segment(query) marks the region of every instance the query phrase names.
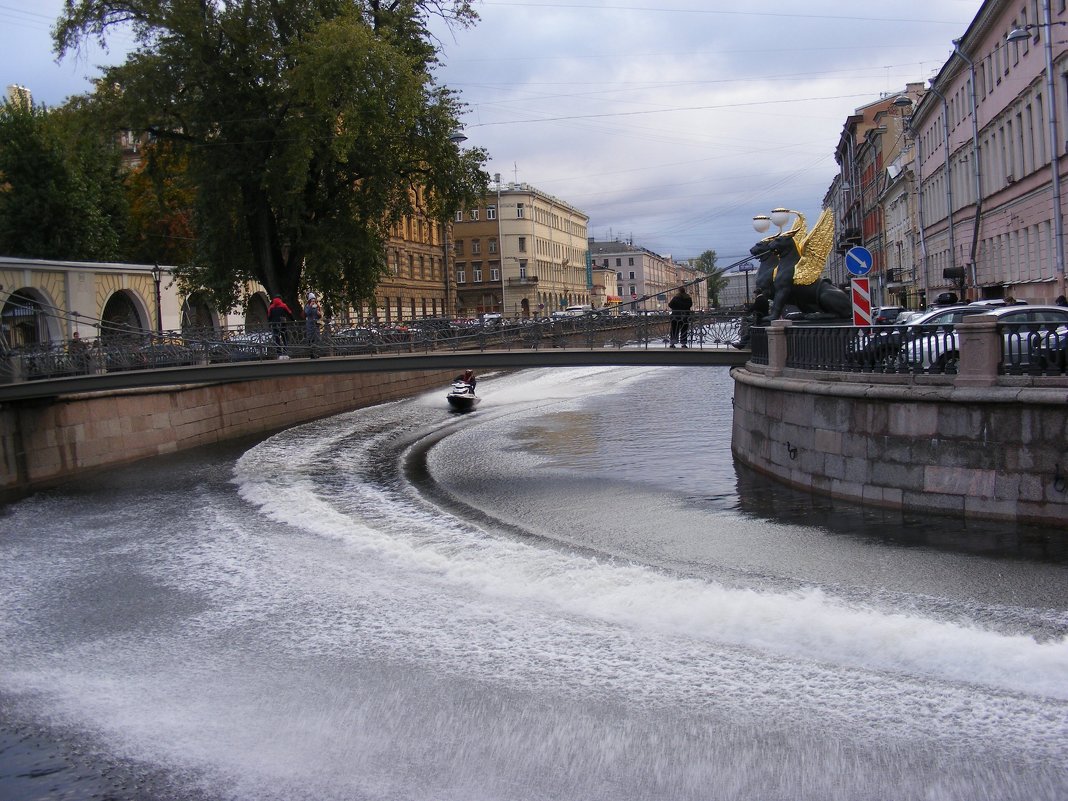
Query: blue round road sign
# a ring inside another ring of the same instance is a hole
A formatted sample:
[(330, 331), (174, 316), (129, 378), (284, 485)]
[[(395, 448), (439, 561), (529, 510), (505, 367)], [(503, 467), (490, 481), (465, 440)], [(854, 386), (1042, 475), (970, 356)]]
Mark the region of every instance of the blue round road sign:
[(852, 274), (858, 276), (863, 276), (869, 273), (873, 264), (873, 254), (867, 249), (860, 246), (854, 246), (849, 249), (845, 255), (845, 261), (847, 270)]

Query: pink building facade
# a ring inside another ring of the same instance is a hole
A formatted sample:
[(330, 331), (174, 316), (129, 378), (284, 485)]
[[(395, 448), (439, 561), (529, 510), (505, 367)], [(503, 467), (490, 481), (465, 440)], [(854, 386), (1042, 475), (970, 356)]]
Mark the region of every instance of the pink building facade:
[(929, 302), (942, 292), (954, 290), (970, 300), (1011, 296), (1034, 303), (1048, 302), (1065, 293), (1063, 216), (1060, 185), (1065, 174), (1068, 109), (1068, 13), (1065, 0), (986, 1), (963, 36), (953, 42), (954, 51), (914, 108), (909, 123), (914, 142), (910, 167), (918, 187), (914, 237), (916, 291)]

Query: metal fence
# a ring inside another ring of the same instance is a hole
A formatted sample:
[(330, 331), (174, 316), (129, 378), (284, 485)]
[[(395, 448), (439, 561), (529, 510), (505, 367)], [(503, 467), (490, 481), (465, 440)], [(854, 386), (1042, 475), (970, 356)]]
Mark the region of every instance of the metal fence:
[[(5, 350), (0, 365), (0, 380), (30, 380), (85, 374), (228, 362), (414, 352), (561, 347), (659, 347), (667, 342), (671, 322), (668, 313), (654, 312), (610, 314), (593, 312), (574, 316), (516, 320), (452, 320), (428, 318), (397, 326), (327, 326), (309, 331), (303, 322), (287, 323), (277, 327), (220, 331), (209, 329), (164, 332), (134, 331), (110, 332), (94, 341), (48, 343)], [(687, 344), (695, 348), (726, 347), (738, 341), (741, 321), (738, 312), (701, 312), (691, 315)]]
[[(960, 356), (959, 336), (952, 325), (928, 326), (873, 326), (869, 327), (794, 325), (786, 329), (787, 356), (785, 367), (808, 370), (861, 373), (953, 375), (957, 373)], [(1058, 323), (998, 324), (1001, 353), (997, 373), (1005, 375), (1066, 375), (1068, 348), (1068, 328)], [(753, 362), (768, 364), (767, 329), (754, 327), (751, 332)]]

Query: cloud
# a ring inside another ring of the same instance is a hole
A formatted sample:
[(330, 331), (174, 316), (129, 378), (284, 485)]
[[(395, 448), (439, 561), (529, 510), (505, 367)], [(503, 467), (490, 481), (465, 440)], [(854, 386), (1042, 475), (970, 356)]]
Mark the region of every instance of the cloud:
[(669, 7), (617, 2), (548, 3), (501, 0), (478, 4), (482, 22), (472, 30), (442, 36), (446, 56), (441, 81), (459, 90), (470, 107), (464, 125), (471, 144), (486, 147), (491, 155), (490, 172), (532, 184), (577, 206), (591, 216), (590, 235), (625, 237), (658, 252), (684, 257), (715, 249), (722, 264), (743, 257), (756, 238), (749, 218), (781, 205), (801, 211), (813, 222), (837, 167), (833, 156), (844, 121), (857, 107), (935, 74), (950, 53), (952, 39), (963, 34), (981, 3), (952, 0), (898, 3), (884, 10), (814, 1), (787, 13), (752, 10), (753, 3), (669, 1)]

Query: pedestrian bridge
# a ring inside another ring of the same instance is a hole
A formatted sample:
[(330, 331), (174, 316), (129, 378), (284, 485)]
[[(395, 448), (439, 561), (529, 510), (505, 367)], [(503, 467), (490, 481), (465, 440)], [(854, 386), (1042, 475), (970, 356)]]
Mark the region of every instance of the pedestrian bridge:
[(741, 365), (746, 362), (750, 351), (727, 347), (676, 349), (660, 347), (549, 348), (532, 350), (437, 351), (420, 353), (369, 354), (193, 365), (51, 378), (0, 385), (0, 403), (48, 398), (78, 393), (115, 391), (178, 385), (233, 383), (305, 376), (375, 372), (461, 370), (468, 368), (475, 370), (589, 366), (678, 366), (697, 367)]

